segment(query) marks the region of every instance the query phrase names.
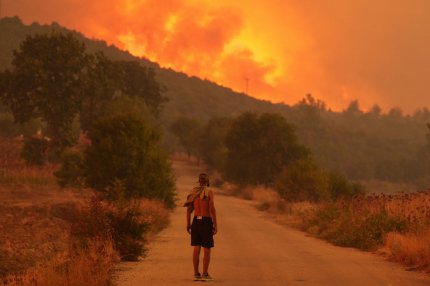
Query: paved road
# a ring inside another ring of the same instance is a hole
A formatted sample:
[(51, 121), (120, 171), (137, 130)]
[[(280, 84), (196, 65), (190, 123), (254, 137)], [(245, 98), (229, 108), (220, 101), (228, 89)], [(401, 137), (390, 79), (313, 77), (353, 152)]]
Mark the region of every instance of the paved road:
[[(419, 286), (430, 285), (430, 276), (419, 273), (405, 271), (401, 266), (387, 262), (382, 257), (352, 249), (336, 247), (298, 231), (277, 224), (255, 209), (250, 202), (231, 197), (216, 194), (215, 200), (219, 224), (219, 232), (216, 236), (212, 262), (209, 271), (214, 278), (213, 284), (254, 286), (255, 285), (292, 285), (369, 286)], [(154, 285), (160, 286), (169, 285), (192, 285), (192, 279), (193, 275), (189, 237), (185, 229), (185, 209), (178, 207), (171, 216), (171, 225), (157, 236), (155, 240), (150, 246), (148, 257), (143, 262), (122, 264), (118, 284), (120, 286)], [(177, 172), (179, 198), (184, 199), (188, 190), (194, 185), (199, 171), (196, 167), (176, 163), (175, 167)]]

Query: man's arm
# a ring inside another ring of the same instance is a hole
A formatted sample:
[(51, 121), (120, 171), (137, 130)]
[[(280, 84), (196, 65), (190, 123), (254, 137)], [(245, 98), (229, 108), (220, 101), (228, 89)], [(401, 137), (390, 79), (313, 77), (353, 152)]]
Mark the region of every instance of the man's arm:
[(186, 220), (187, 224), (186, 228), (188, 233), (190, 234), (191, 232), (191, 213), (193, 212), (194, 208), (192, 204), (191, 204), (187, 206)]
[(213, 233), (216, 234), (217, 232), (217, 224), (216, 211), (214, 201), (214, 195), (211, 189), (208, 194), (210, 200), (209, 201), (209, 209), (212, 219), (214, 228)]

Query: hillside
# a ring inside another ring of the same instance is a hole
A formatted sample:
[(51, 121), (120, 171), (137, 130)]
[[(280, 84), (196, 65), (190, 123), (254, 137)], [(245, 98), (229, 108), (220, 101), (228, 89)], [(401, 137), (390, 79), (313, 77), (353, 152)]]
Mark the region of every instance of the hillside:
[[(354, 180), (379, 180), (400, 183), (413, 183), (423, 187), (430, 186), (430, 144), (426, 139), (426, 122), (430, 122), (430, 112), (425, 108), (412, 115), (404, 115), (396, 109), (384, 114), (380, 113), (377, 109), (370, 112), (364, 112), (354, 105), (342, 112), (334, 112), (327, 108), (309, 101), (292, 106), (281, 104), (274, 104), (247, 96), (212, 82), (169, 69), (161, 68), (158, 64), (142, 58), (138, 58), (113, 46), (109, 46), (105, 42), (86, 38), (78, 32), (72, 32), (84, 42), (90, 52), (101, 51), (113, 60), (136, 60), (147, 66), (154, 68), (158, 80), (167, 87), (166, 95), (169, 99), (160, 118), (165, 130), (166, 141), (175, 142), (175, 138), (169, 132), (167, 127), (177, 118), (183, 116), (192, 117), (204, 122), (213, 116), (233, 117), (246, 111), (277, 112), (286, 117), (288, 121), (294, 124), (300, 141), (310, 148), (316, 158), (324, 167), (341, 172)], [(2, 18), (0, 22), (0, 71), (10, 66), (14, 50), (18, 48), (20, 43), (28, 34), (44, 33), (54, 30), (70, 31), (56, 23), (49, 25), (25, 25), (17, 18)]]
[[(187, 116), (199, 118), (205, 120), (214, 116), (233, 116), (248, 110), (271, 110), (275, 107), (272, 104), (238, 93), (209, 81), (201, 79), (168, 69), (162, 68), (157, 64), (146, 59), (134, 57), (129, 53), (112, 46), (106, 45), (107, 42), (85, 38), (81, 33), (74, 31), (73, 33), (81, 40), (83, 41), (90, 52), (101, 51), (112, 60), (134, 60), (139, 61), (144, 65), (154, 68), (160, 82), (164, 84), (167, 88), (166, 96), (170, 99), (167, 105), (166, 103), (163, 119), (167, 124), (179, 116)], [(0, 20), (0, 34), (2, 38), (0, 42), (0, 68), (3, 69), (9, 67), (11, 63), (13, 55), (13, 50), (19, 48), (19, 44), (24, 40), (27, 35), (42, 33), (46, 33), (52, 30), (67, 31), (71, 31), (55, 23), (48, 25), (42, 25), (35, 23), (27, 26), (23, 24), (20, 19), (16, 18), (4, 18)]]

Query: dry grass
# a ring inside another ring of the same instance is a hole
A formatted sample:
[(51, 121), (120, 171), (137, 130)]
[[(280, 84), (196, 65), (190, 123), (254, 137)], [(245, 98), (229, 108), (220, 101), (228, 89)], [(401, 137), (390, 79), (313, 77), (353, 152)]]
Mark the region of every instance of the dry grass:
[[(67, 198), (73, 197), (69, 190), (62, 192), (57, 189), (57, 195), (59, 198), (55, 200), (54, 189), (43, 188), (48, 193), (44, 198), (40, 190), (35, 190), (34, 194), (31, 194), (31, 188), (22, 188), (30, 193), (28, 197), (24, 197), (18, 192), (14, 193), (6, 192), (7, 188), (3, 186), (0, 190), (2, 201), (0, 208), (0, 276), (10, 273), (19, 273), (36, 263), (46, 261), (54, 257), (57, 253), (62, 252), (67, 248), (70, 228), (70, 224), (73, 219), (79, 204), (78, 199), (66, 201), (61, 197), (62, 193)], [(16, 190), (21, 190), (17, 186)], [(10, 197), (7, 198), (8, 193)]]
[(32, 166), (27, 166), (20, 156), (23, 143), (22, 139), (0, 139), (0, 183), (4, 184), (4, 183), (49, 184), (55, 183), (55, 178), (53, 177), (53, 173), (57, 168), (57, 166), (53, 164), (48, 164), (42, 167)]
[(410, 267), (430, 272), (430, 191), (425, 192), (411, 193), (400, 193), (393, 195), (371, 195), (365, 198), (369, 206), (373, 209), (381, 208), (387, 211), (390, 216), (400, 218), (407, 222), (407, 230), (403, 233), (388, 233), (383, 248), (384, 252), (388, 253), (390, 258), (395, 261), (400, 262)]
[[(290, 203), (283, 201), (275, 191), (269, 188), (259, 187), (249, 187), (241, 189), (233, 186), (228, 186), (227, 193), (255, 201), (257, 208), (276, 216), (277, 221), (302, 229), (330, 240), (348, 239), (357, 240), (345, 242), (360, 245), (372, 245), (372, 241), (367, 241), (375, 235), (375, 231), (382, 235), (382, 239), (377, 240), (380, 253), (388, 254), (389, 259), (402, 263), (414, 269), (418, 269), (430, 272), (430, 191), (411, 193), (402, 192), (393, 194), (381, 193), (375, 193), (358, 196), (350, 200), (341, 200), (328, 204), (318, 204), (307, 202)], [(400, 226), (401, 232), (383, 232), (387, 228)], [(357, 228), (363, 234), (362, 241), (358, 237)], [(340, 238), (338, 234), (344, 235), (350, 233), (351, 237)], [(329, 238), (332, 233), (335, 237)], [(353, 225), (357, 226), (356, 230)]]
[(404, 192), (389, 195), (383, 194), (370, 194), (357, 197), (353, 199), (351, 206), (357, 212), (372, 212), (376, 213), (385, 210), (390, 216), (404, 219), (408, 221), (410, 225), (423, 226), (429, 225), (430, 221), (430, 191), (425, 191), (427, 192), (403, 193)]
[(425, 231), (421, 233), (408, 233), (404, 234), (394, 233), (389, 233), (386, 240), (384, 248), (387, 250), (391, 260), (395, 261), (400, 262), (410, 267), (430, 272), (430, 228)]
[(162, 202), (151, 200), (146, 199), (142, 199), (139, 204), (139, 208), (142, 215), (143, 222), (148, 223), (150, 227), (150, 235), (153, 235), (159, 232), (163, 229), (167, 227), (169, 223), (169, 210), (164, 206)]
[(68, 251), (57, 256), (45, 264), (40, 264), (27, 270), (25, 274), (18, 276), (8, 276), (4, 281), (3, 285), (12, 286), (56, 286), (60, 285), (77, 286), (102, 286), (111, 285), (111, 273), (114, 262), (118, 260), (118, 256), (113, 249), (111, 240), (96, 240), (89, 242), (87, 249), (75, 249), (72, 245)]
[[(67, 285), (71, 286), (86, 285), (110, 285), (111, 273), (112, 266), (118, 257), (112, 246), (112, 241), (107, 238), (92, 240), (84, 245), (77, 243), (71, 235), (71, 227), (87, 204), (92, 194), (92, 190), (84, 189), (62, 189), (57, 186), (53, 173), (56, 169), (56, 165), (50, 165), (43, 167), (28, 167), (20, 158), (20, 152), (22, 145), (22, 141), (13, 139), (0, 139), (0, 285), (2, 280), (8, 279), (3, 285), (13, 286), (18, 285), (26, 286), (31, 285)], [(152, 233), (158, 232), (168, 224), (168, 217), (169, 213), (161, 203), (148, 200), (143, 200), (141, 204), (142, 219), (149, 224)]]

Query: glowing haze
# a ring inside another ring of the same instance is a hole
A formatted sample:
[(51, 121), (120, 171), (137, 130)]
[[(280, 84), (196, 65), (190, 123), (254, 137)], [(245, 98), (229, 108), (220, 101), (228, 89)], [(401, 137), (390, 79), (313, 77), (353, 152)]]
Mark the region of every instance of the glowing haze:
[(362, 108), (367, 109), (376, 103), (384, 108), (399, 107), (408, 113), (417, 108), (430, 105), (430, 53), (428, 49), (430, 42), (430, 1), (424, 0), (394, 1), (370, 0), (268, 0), (264, 1), (190, 0), (113, 0), (109, 1), (93, 0), (3, 0), (2, 15), (21, 17), (27, 24), (32, 22), (49, 23), (55, 21), (69, 28), (75, 29), (90, 37), (105, 40), (138, 56), (143, 56), (164, 66), (214, 81), (240, 92), (248, 92), (251, 96), (276, 102), (295, 103), (309, 92), (337, 111), (346, 107), (350, 101), (358, 99)]

